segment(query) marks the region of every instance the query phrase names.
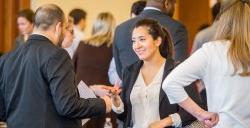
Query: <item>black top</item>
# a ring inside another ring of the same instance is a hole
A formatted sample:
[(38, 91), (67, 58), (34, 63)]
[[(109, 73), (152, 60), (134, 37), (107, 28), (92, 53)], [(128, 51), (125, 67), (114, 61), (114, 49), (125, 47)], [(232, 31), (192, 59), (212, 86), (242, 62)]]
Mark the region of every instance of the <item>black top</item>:
[(99, 46), (93, 46), (82, 41), (81, 41), (77, 49), (73, 58), (73, 60), (74, 66), (78, 81), (82, 80), (88, 85), (100, 84), (109, 85), (108, 72), (110, 62), (112, 58), (112, 46), (108, 47), (105, 42), (103, 45)]
[(0, 58), (0, 116), (1, 120), (6, 120), (8, 128), (80, 128), (81, 126), (80, 118), (84, 118), (103, 115), (105, 114), (105, 102), (101, 99), (85, 99), (79, 98), (79, 96), (75, 82), (74, 83), (75, 74), (73, 70), (73, 65), (67, 52), (61, 48), (56, 46), (46, 37), (39, 35), (33, 35), (28, 39), (27, 43)]

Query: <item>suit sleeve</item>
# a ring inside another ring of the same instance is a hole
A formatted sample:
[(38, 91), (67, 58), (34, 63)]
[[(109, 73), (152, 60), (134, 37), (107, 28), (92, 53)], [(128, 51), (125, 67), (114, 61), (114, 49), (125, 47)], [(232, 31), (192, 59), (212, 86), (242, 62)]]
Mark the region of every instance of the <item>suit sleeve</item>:
[(3, 65), (3, 58), (4, 57), (0, 58), (0, 72), (1, 70), (0, 79), (0, 121), (5, 121), (6, 120), (5, 117), (6, 110), (5, 109), (5, 104), (3, 94), (4, 94), (3, 91), (3, 86), (2, 75), (3, 69), (2, 71)]
[(128, 80), (127, 76), (128, 78), (128, 72), (127, 74), (128, 70), (127, 72), (127, 66), (124, 70), (122, 77), (122, 91), (120, 95), (122, 101), (124, 105), (124, 112), (120, 114), (118, 114), (118, 119), (124, 122), (126, 122), (126, 120), (128, 112), (128, 106), (129, 104), (127, 102), (127, 98), (130, 98), (126, 96), (128, 86), (129, 82), (128, 84)]
[(178, 29), (174, 32), (173, 36), (174, 48), (175, 54), (174, 58), (177, 63), (180, 62), (184, 61), (188, 56), (188, 34), (186, 29), (185, 26), (181, 25), (178, 25), (180, 26), (176, 28)]
[(119, 58), (119, 51), (117, 47), (117, 44), (119, 39), (117, 38), (119, 38), (118, 35), (118, 30), (119, 32), (118, 28), (118, 26), (115, 31), (114, 39), (113, 46), (113, 55), (115, 62), (117, 73), (120, 78), (122, 77), (122, 69), (121, 60)]
[[(4, 105), (5, 107), (3, 95), (2, 94), (4, 93), (0, 92), (0, 121), (5, 121), (6, 120), (5, 117), (5, 113), (6, 113), (5, 109)], [(2, 84), (2, 83), (1, 82), (1, 84)]]
[(73, 70), (73, 65), (71, 61), (69, 56), (67, 54), (65, 50), (59, 49), (49, 60), (47, 66), (47, 72), (50, 89), (54, 104), (58, 113), (63, 116), (65, 116), (69, 118), (86, 118), (100, 116), (105, 114), (106, 110), (106, 106), (104, 100), (98, 98), (94, 98), (84, 99), (79, 97), (79, 95), (76, 84), (75, 83), (75, 74)]

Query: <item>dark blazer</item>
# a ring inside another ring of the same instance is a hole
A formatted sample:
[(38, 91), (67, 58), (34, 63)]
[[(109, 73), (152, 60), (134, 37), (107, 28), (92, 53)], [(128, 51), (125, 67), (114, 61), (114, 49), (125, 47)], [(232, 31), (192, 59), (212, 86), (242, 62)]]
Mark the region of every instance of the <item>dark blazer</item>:
[[(132, 107), (130, 99), (130, 95), (133, 88), (134, 84), (137, 79), (140, 69), (143, 63), (143, 61), (138, 61), (130, 66), (126, 68), (125, 68), (123, 76), (123, 85), (121, 97), (125, 106), (124, 105), (125, 110), (123, 114), (120, 115), (120, 118), (125, 121), (124, 126), (125, 127), (132, 127), (132, 119), (131, 115)], [(182, 126), (188, 125), (188, 124), (192, 123), (195, 119), (195, 117), (194, 117), (187, 112), (176, 104), (170, 104), (167, 96), (161, 87), (159, 97), (159, 101), (160, 105), (159, 106), (159, 110), (160, 118), (162, 119), (173, 113), (177, 113), (180, 115), (182, 122)], [(196, 103), (201, 104), (201, 101), (195, 87), (195, 85), (192, 85), (185, 88), (185, 89), (189, 95)], [(175, 67), (173, 59), (167, 59), (165, 64), (163, 76), (163, 81), (167, 76), (172, 70)]]
[(134, 26), (137, 21), (144, 18), (151, 18), (158, 21), (159, 23), (168, 29), (172, 37), (174, 45), (175, 56), (174, 58), (176, 62), (185, 60), (188, 55), (188, 37), (186, 28), (182, 24), (168, 16), (168, 15), (162, 12), (156, 10), (148, 9), (149, 10), (144, 10), (140, 15), (121, 24), (116, 28), (115, 33), (113, 47), (113, 55), (115, 59), (116, 67), (118, 74), (121, 79), (122, 71), (123, 69), (128, 66), (139, 60), (138, 58), (132, 49), (131, 33)]
[(23, 45), (8, 54), (4, 55), (0, 60), (0, 101), (1, 105), (0, 106), (1, 118), (7, 122), (8, 128), (80, 128), (81, 126), (80, 118), (86, 118), (96, 116), (100, 116), (105, 114), (105, 102), (101, 99), (85, 99), (79, 98), (79, 94), (74, 80), (75, 74), (73, 70), (73, 65), (67, 52), (61, 48), (54, 45), (50, 40), (43, 36), (39, 35), (31, 35), (26, 44)]

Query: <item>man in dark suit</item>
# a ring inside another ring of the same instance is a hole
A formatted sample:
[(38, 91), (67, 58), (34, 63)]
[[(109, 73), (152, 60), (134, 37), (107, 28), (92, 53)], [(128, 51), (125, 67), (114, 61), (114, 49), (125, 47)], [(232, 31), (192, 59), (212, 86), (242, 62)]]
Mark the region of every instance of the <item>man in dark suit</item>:
[(56, 45), (62, 41), (63, 31), (65, 27), (65, 20), (63, 11), (58, 6), (49, 4), (51, 5), (45, 5), (37, 9), (35, 16), (35, 28), (33, 33), (28, 40), (26, 44), (3, 56), (0, 60), (0, 120), (5, 120), (9, 128), (81, 128), (81, 123), (79, 119), (100, 116), (111, 110), (111, 101), (109, 97), (87, 99), (79, 98), (79, 96), (76, 85), (74, 82), (75, 74), (73, 70), (73, 66), (69, 56), (66, 51)]
[(181, 62), (187, 58), (188, 54), (188, 42), (187, 31), (185, 27), (180, 23), (172, 18), (174, 12), (174, 8), (176, 0), (147, 0), (147, 4), (143, 11), (140, 15), (121, 24), (116, 28), (113, 46), (113, 55), (115, 59), (116, 67), (118, 74), (121, 78), (122, 74), (122, 70), (127, 66), (130, 65), (138, 60), (138, 58), (132, 49), (131, 32), (134, 25), (139, 19), (146, 18), (151, 18), (156, 20), (162, 25), (168, 29), (172, 37), (174, 44), (174, 50), (175, 54), (174, 58), (176, 62)]

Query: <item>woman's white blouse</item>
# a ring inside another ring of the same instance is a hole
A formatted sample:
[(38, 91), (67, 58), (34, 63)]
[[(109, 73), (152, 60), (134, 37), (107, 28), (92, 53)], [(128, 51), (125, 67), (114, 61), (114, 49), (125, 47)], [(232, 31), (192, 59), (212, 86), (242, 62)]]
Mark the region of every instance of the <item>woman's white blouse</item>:
[(188, 96), (183, 87), (188, 85), (192, 82), (197, 79), (203, 79), (206, 88), (207, 94), (208, 111), (219, 113), (219, 122), (216, 128), (250, 128), (250, 77), (242, 77), (238, 75), (233, 75), (233, 68), (232, 64), (228, 59), (227, 53), (231, 43), (225, 40), (223, 41), (218, 41), (210, 42), (205, 44), (191, 56), (172, 71), (164, 81), (162, 88), (166, 93), (171, 103), (178, 103), (184, 101)]
[(163, 68), (161, 68), (165, 66), (161, 66), (160, 70), (154, 78), (152, 82), (148, 85), (145, 84), (141, 71), (140, 71), (136, 81), (131, 92), (130, 100), (132, 105), (132, 113), (133, 127), (136, 128), (146, 128), (153, 122), (158, 121), (160, 120), (159, 111), (159, 96), (160, 92), (161, 84), (163, 73)]

